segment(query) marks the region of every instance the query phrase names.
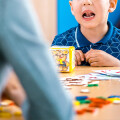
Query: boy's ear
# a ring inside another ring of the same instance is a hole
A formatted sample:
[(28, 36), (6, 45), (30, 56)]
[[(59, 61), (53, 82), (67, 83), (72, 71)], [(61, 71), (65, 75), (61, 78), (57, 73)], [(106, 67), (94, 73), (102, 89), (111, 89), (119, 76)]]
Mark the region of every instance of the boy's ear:
[(73, 8), (72, 1), (69, 1), (69, 3), (71, 8), (71, 12), (74, 16), (74, 14)]
[(117, 0), (110, 0), (110, 3), (109, 12), (113, 12), (116, 8), (117, 2)]

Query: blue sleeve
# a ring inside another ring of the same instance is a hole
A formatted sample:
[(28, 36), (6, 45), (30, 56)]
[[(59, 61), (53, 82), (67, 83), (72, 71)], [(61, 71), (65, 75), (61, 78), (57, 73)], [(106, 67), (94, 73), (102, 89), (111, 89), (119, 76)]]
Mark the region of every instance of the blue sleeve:
[(58, 35), (56, 36), (55, 37), (53, 41), (51, 46), (65, 46), (64, 42), (65, 40), (61, 37), (63, 36)]
[(0, 0), (0, 24), (1, 28), (0, 35), (0, 45), (2, 53), (3, 54), (7, 64), (8, 62), (13, 68), (26, 92), (27, 96), (28, 102), (25, 103), (26, 107), (24, 105), (23, 109), (26, 120), (72, 120), (73, 118), (73, 110), (71, 100), (70, 98), (65, 92), (61, 86), (59, 82), (57, 73), (56, 72), (55, 65), (52, 58), (47, 46), (45, 45), (41, 30), (39, 29), (39, 25), (35, 14), (31, 4), (30, 5), (30, 0)]
[(53, 41), (51, 46), (55, 46), (56, 44), (56, 36)]

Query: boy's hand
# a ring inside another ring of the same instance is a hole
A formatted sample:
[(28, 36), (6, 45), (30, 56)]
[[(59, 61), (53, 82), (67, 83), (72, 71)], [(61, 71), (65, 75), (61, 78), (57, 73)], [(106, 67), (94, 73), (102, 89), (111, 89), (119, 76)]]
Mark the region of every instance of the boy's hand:
[(92, 49), (85, 54), (86, 62), (87, 62), (91, 65), (89, 66), (110, 66), (119, 67), (120, 65), (120, 61), (116, 58), (109, 54), (101, 50), (94, 50)]
[(80, 50), (75, 50), (75, 65), (78, 66), (76, 65), (81, 65), (81, 62), (84, 61), (85, 58), (83, 52)]

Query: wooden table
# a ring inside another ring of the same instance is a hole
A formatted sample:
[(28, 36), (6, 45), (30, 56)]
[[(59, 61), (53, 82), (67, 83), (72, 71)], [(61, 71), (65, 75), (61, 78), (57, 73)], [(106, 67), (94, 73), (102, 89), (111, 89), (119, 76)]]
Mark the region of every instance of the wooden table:
[[(120, 95), (120, 80), (108, 80), (106, 81), (100, 81), (99, 87), (93, 87), (89, 88), (91, 87), (79, 86), (72, 86), (72, 90), (71, 88), (70, 93), (71, 93), (73, 98), (77, 97), (75, 96), (86, 95), (90, 97), (95, 97), (102, 96), (107, 97), (111, 95)], [(86, 113), (82, 115), (77, 115), (75, 116), (75, 120), (120, 120), (120, 104), (118, 105), (111, 104), (106, 106), (105, 106), (101, 109), (97, 110), (99, 111), (94, 114), (88, 113)], [(70, 77), (78, 75), (85, 74), (92, 72), (92, 70), (106, 70), (110, 69), (115, 70), (119, 69), (120, 71), (120, 66), (119, 68), (117, 67), (93, 67), (83, 66), (80, 66), (76, 67), (74, 71), (71, 73), (63, 73), (62, 72), (61, 77)], [(90, 93), (84, 94), (86, 93), (80, 93), (81, 88), (82, 89), (86, 89), (86, 88), (90, 90)], [(88, 106), (89, 105), (82, 105), (78, 107), (81, 108), (81, 109)]]
[[(87, 87), (84, 86), (72, 86), (72, 90), (71, 88), (70, 92), (73, 98), (75, 98), (75, 96), (86, 95), (90, 97), (94, 97), (101, 96), (107, 97), (111, 95), (120, 95), (120, 81), (118, 80), (110, 80), (108, 81), (101, 81), (99, 85), (99, 87), (94, 87), (88, 88), (88, 87), (86, 88), (90, 90), (90, 93), (88, 94), (86, 94), (80, 93), (81, 88), (82, 89)], [(120, 120), (120, 105), (115, 105), (111, 104), (106, 106), (101, 109), (100, 108), (96, 114), (85, 113), (84, 115), (77, 115), (75, 116), (75, 120)], [(70, 73), (64, 73), (60, 74), (60, 77), (70, 77), (78, 75), (86, 74), (92, 72), (92, 70), (109, 70), (107, 69), (115, 70), (119, 69), (120, 71), (120, 67), (93, 67), (83, 66), (80, 66), (76, 67), (74, 71)], [(10, 119), (4, 119), (0, 118), (0, 120), (23, 120), (22, 117), (18, 117), (16, 118), (14, 117)], [(85, 105), (81, 105), (80, 108), (85, 107), (87, 106)]]

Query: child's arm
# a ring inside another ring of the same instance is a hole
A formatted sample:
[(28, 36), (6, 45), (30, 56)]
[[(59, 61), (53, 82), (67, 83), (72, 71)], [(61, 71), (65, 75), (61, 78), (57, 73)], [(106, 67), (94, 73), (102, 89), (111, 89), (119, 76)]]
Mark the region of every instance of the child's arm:
[(78, 66), (76, 65), (81, 65), (81, 62), (84, 61), (85, 56), (84, 55), (82, 51), (80, 50), (75, 50), (75, 65)]
[(120, 67), (120, 60), (119, 60), (111, 55), (101, 50), (94, 50), (92, 49), (85, 54), (86, 62), (90, 62), (88, 63), (92, 66), (102, 66), (100, 67), (104, 66), (119, 67)]

